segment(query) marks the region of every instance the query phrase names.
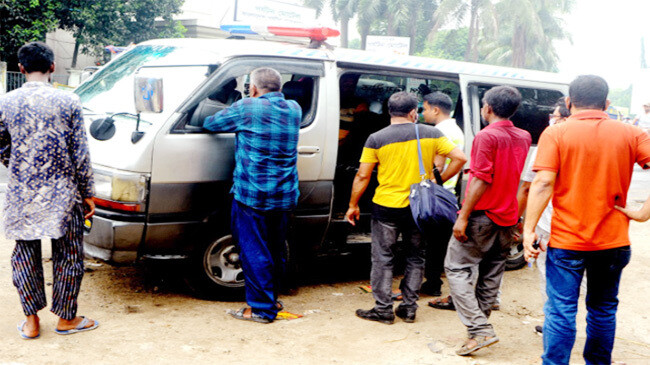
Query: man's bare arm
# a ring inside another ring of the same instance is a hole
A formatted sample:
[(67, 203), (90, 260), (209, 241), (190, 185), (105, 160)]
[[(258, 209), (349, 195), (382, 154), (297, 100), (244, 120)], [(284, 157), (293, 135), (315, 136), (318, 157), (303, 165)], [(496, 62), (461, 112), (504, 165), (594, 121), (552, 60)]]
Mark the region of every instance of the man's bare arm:
[(466, 156), (457, 146), (449, 153), (445, 157), (451, 159), (450, 163), (444, 171), (440, 170), (438, 171), (442, 171), (441, 176), (444, 183), (451, 178), (459, 173), (464, 165), (468, 161)]
[(537, 238), (535, 232), (535, 228), (544, 210), (552, 196), (557, 174), (557, 172), (542, 170), (537, 172), (535, 178), (531, 184), (524, 223), (524, 241), (525, 257), (527, 261), (532, 257), (536, 258), (540, 254), (540, 249), (533, 248), (533, 244)]
[(518, 213), (520, 217), (523, 216), (524, 210), (526, 209), (527, 205), (528, 197), (531, 185), (531, 182), (525, 181), (524, 181), (519, 188), (517, 193), (518, 207)]
[(349, 209), (346, 213), (345, 218), (350, 224), (355, 225), (356, 220), (358, 220), (360, 215), (360, 210), (358, 206), (358, 202), (365, 191), (369, 183), (376, 163), (361, 163), (358, 171), (354, 179), (349, 205)]
[(474, 177), (467, 188), (467, 195), (453, 228), (454, 237), (461, 242), (467, 241), (466, 230), (469, 216), (477, 203), (486, 191), (490, 184), (478, 178)]
[(629, 218), (636, 221), (643, 222), (650, 220), (650, 195), (642, 207), (638, 210), (632, 210), (628, 208), (624, 208), (619, 206), (615, 206), (616, 209), (622, 212)]
[(444, 170), (446, 159), (446, 157), (442, 155), (436, 155), (434, 158), (434, 166), (441, 172), (445, 171)]

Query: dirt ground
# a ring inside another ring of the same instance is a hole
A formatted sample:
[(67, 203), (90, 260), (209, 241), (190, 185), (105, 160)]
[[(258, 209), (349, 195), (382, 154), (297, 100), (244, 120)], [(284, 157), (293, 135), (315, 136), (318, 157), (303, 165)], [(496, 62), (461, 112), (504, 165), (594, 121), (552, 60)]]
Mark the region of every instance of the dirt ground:
[[(226, 310), (242, 307), (243, 303), (206, 301), (192, 298), (179, 278), (179, 265), (117, 267), (89, 259), (80, 297), (79, 313), (98, 320), (101, 326), (95, 331), (60, 337), (53, 332), (57, 318), (48, 311), (41, 311), (41, 338), (33, 341), (21, 340), (15, 326), (23, 318), (18, 298), (12, 283), (9, 263), (13, 242), (0, 238), (0, 363), (23, 364), (119, 364), (123, 363), (156, 364), (272, 363), (301, 364), (341, 363), (348, 364), (535, 364), (540, 362), (542, 338), (533, 332), (533, 326), (543, 323), (542, 304), (537, 270), (527, 268), (505, 273), (501, 310), (493, 313), (491, 320), (501, 341), (490, 348), (481, 350), (471, 357), (457, 357), (453, 351), (464, 340), (465, 330), (455, 312), (436, 310), (426, 306), (429, 297), (420, 298), (416, 323), (408, 324), (398, 320), (392, 326), (360, 320), (353, 313), (358, 308), (369, 309), (373, 304), (372, 295), (358, 288), (367, 284), (367, 274), (344, 273), (356, 261), (368, 261), (367, 257), (327, 262), (314, 269), (313, 278), (294, 295), (282, 297), (288, 311), (304, 315), (301, 319), (277, 321), (269, 325), (237, 321), (226, 314)], [(631, 223), (633, 257), (622, 278), (614, 359), (617, 363), (650, 364), (650, 315), (647, 310), (650, 294), (650, 223)], [(583, 363), (581, 353), (585, 340), (584, 303), (581, 299), (577, 340), (572, 357), (573, 364)], [(642, 179), (630, 193), (632, 203), (637, 205), (648, 196), (650, 173), (643, 173)], [(51, 263), (46, 259), (46, 277), (48, 297), (51, 291)], [(334, 280), (323, 279), (331, 271), (343, 272)], [(49, 244), (44, 244), (44, 257), (50, 257)], [(443, 294), (449, 289), (445, 283)]]

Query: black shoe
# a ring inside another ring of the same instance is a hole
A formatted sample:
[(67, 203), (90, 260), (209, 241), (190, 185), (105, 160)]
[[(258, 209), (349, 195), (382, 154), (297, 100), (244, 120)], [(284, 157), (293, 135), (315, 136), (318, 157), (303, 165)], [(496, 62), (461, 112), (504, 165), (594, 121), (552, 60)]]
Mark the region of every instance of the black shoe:
[(442, 295), (440, 286), (435, 286), (434, 284), (430, 284), (429, 281), (426, 282), (422, 284), (419, 293), (429, 295), (434, 297), (438, 297)]
[(408, 323), (412, 323), (415, 321), (416, 313), (416, 309), (406, 308), (399, 306), (398, 307), (395, 311), (395, 315), (403, 320), (404, 322)]
[(392, 312), (382, 313), (377, 311), (374, 307), (373, 309), (367, 310), (358, 309), (355, 314), (360, 318), (372, 321), (380, 322), (386, 324), (393, 324), (395, 317)]
[(543, 327), (539, 325), (535, 326), (535, 332), (540, 335), (544, 334), (543, 333)]

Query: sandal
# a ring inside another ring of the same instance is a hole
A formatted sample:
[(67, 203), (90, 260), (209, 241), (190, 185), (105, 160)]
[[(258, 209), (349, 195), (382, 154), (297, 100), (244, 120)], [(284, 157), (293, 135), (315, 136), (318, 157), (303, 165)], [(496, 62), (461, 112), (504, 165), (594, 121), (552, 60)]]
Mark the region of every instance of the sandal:
[(392, 300), (397, 301), (401, 301), (403, 300), (403, 296), (401, 291), (399, 290), (393, 290), (391, 296), (392, 294)]
[(248, 307), (244, 307), (236, 311), (231, 310), (228, 312), (232, 317), (240, 320), (253, 321), (259, 323), (268, 324), (273, 322), (273, 319), (266, 318), (256, 313), (252, 312), (252, 308)]
[(31, 340), (36, 339), (40, 337), (40, 331), (37, 335), (33, 336), (29, 336), (25, 334), (24, 329), (24, 327), (28, 321), (24, 320), (17, 325), (17, 329), (21, 338), (25, 339), (26, 340)]
[(83, 316), (81, 316), (82, 320), (75, 328), (67, 330), (61, 330), (55, 329), (55, 333), (59, 334), (60, 335), (68, 335), (80, 332), (88, 331), (96, 329), (99, 325), (98, 321), (94, 320), (93, 319), (93, 323), (90, 327), (88, 325), (90, 321), (89, 319)]
[[(475, 337), (467, 339), (465, 343), (457, 351), (456, 349), (456, 354), (462, 356), (466, 356), (471, 354), (479, 350), (479, 349), (488, 347), (498, 342), (499, 342), (499, 338), (495, 336), (491, 337), (483, 336), (475, 336)], [(468, 346), (472, 340), (473, 341), (476, 342), (476, 346), (472, 347)]]
[(428, 303), (429, 306), (437, 309), (450, 310), (454, 311), (455, 309), (451, 296), (447, 296), (446, 298), (437, 298), (430, 301)]

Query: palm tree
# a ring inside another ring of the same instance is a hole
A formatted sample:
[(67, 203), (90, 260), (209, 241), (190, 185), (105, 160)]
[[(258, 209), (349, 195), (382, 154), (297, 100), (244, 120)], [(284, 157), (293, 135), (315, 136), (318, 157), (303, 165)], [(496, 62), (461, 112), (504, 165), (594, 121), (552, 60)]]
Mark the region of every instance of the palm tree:
[(497, 26), (494, 4), (489, 0), (442, 0), (438, 8), (434, 14), (434, 23), (429, 35), (429, 39), (432, 40), (434, 36), (441, 27), (454, 20), (458, 26), (462, 22), (469, 11), (470, 17), (469, 32), (465, 55), (465, 60), (476, 62), (478, 61), (478, 39), (482, 31), (491, 35), (495, 34)]
[(317, 10), (317, 15), (320, 15), (324, 7), (329, 4), (332, 14), (334, 20), (340, 23), (341, 39), (341, 47), (346, 48), (348, 47), (349, 21), (353, 18), (356, 13), (358, 6), (360, 0), (303, 0), (303, 4), (306, 6), (311, 7)]
[(489, 63), (525, 68), (531, 68), (552, 71), (556, 70), (557, 66), (558, 56), (553, 45), (553, 40), (564, 39), (568, 36), (558, 15), (569, 11), (573, 1), (569, 0), (548, 1), (544, 0), (502, 0), (496, 5), (498, 14), (502, 15), (499, 19), (499, 31), (497, 37), (484, 37), (482, 43), (482, 49), (485, 54), (485, 61)]

